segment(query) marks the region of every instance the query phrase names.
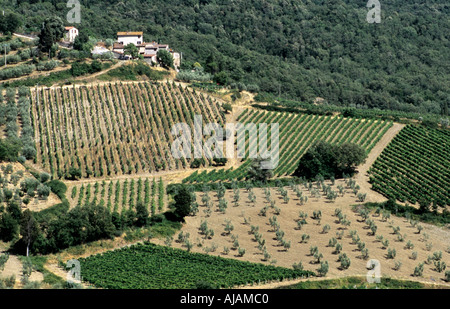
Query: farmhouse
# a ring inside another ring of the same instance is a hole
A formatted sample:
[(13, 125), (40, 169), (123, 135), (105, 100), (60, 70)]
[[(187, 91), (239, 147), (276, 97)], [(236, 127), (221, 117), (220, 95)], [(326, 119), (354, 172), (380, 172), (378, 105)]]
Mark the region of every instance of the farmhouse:
[(165, 44), (160, 44), (154, 41), (149, 43), (144, 42), (143, 37), (143, 32), (117, 32), (117, 42), (113, 46), (113, 52), (119, 56), (124, 54), (124, 47), (131, 43), (135, 45), (139, 49), (139, 53), (147, 63), (152, 64), (158, 64), (157, 54), (159, 50), (163, 49), (168, 51), (172, 56), (174, 60), (174, 64), (175, 68), (179, 68), (181, 64), (181, 58), (180, 54), (170, 49), (169, 45)]
[(121, 45), (125, 46), (131, 43), (137, 46), (142, 44), (143, 42), (143, 32), (118, 32), (117, 34), (118, 40), (117, 38), (118, 43), (123, 44)]
[(65, 27), (65, 40), (70, 42), (74, 42), (76, 37), (78, 36), (79, 32), (80, 31), (76, 28), (72, 26), (67, 26), (69, 27)]

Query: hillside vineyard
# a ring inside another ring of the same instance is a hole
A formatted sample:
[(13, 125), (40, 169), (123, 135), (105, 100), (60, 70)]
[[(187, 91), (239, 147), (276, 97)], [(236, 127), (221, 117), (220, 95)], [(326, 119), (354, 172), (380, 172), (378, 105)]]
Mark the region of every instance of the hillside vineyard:
[[(37, 155), (36, 162), (49, 170), (54, 177), (62, 178), (67, 176), (70, 167), (80, 168), (82, 177), (98, 177), (181, 169), (189, 165), (184, 158), (174, 160), (170, 148), (173, 141), (170, 129), (174, 123), (186, 123), (192, 127), (194, 115), (201, 115), (205, 123), (213, 122), (223, 125), (225, 120), (217, 101), (209, 97), (170, 83), (153, 84), (148, 82), (139, 83), (115, 83), (40, 89), (32, 91), (32, 109), (37, 147)], [(206, 164), (211, 163), (206, 159)]]
[[(275, 112), (268, 112), (253, 110), (246, 110), (238, 117), (238, 121), (245, 124), (250, 123), (260, 124), (261, 123), (279, 123), (280, 137), (279, 146), (280, 158), (278, 167), (274, 169), (274, 176), (281, 176), (291, 175), (295, 170), (301, 157), (314, 142), (318, 140), (325, 140), (337, 144), (341, 144), (347, 142), (355, 143), (363, 147), (368, 154), (376, 144), (393, 124), (391, 121), (339, 117)], [(216, 181), (228, 179), (233, 179), (242, 180), (246, 175), (246, 171), (251, 161), (244, 159), (244, 163), (239, 167), (235, 169), (230, 169), (214, 170), (208, 173), (204, 171), (200, 173), (195, 173), (185, 179), (184, 183), (205, 182)], [(255, 147), (256, 141), (248, 138), (250, 133), (246, 132), (246, 157), (248, 158), (250, 148)]]

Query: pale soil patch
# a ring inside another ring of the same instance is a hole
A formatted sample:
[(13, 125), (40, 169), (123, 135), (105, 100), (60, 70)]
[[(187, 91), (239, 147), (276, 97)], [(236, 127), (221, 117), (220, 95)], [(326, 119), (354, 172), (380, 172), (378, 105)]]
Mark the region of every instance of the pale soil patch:
[[(4, 278), (8, 278), (9, 277), (14, 276), (16, 281), (14, 288), (18, 288), (22, 287), (21, 279), (22, 275), (22, 267), (23, 267), (22, 263), (17, 256), (14, 255), (10, 255), (8, 260), (5, 265), (4, 270), (0, 273), (0, 277)], [(30, 276), (29, 279), (30, 282), (36, 281), (40, 282), (44, 279), (43, 274), (39, 272), (33, 271)]]

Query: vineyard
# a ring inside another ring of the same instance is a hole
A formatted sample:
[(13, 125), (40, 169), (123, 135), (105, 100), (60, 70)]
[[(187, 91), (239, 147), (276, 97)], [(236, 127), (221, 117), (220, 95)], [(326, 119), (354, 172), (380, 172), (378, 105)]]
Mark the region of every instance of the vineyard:
[(190, 253), (183, 250), (146, 243), (133, 246), (93, 256), (80, 260), (82, 278), (98, 287), (110, 289), (179, 289), (194, 288), (199, 282), (205, 282), (221, 288), (229, 288), (233, 286), (270, 281), (312, 276), (312, 272), (284, 268), (228, 259), (196, 253)]
[(140, 178), (136, 179), (132, 178), (131, 179), (108, 181), (103, 180), (97, 182), (80, 184), (69, 187), (68, 196), (71, 207), (82, 206), (89, 204), (99, 205), (105, 207), (111, 212), (115, 212), (119, 213), (125, 210), (131, 210), (135, 209), (138, 203), (142, 203), (147, 209), (151, 215), (164, 211), (166, 203), (165, 198), (165, 187), (161, 177), (158, 181), (156, 178)]
[[(393, 124), (389, 121), (369, 119), (350, 118), (287, 113), (273, 112), (268, 112), (247, 109), (236, 119), (241, 123), (245, 124), (252, 123), (257, 124), (267, 123), (270, 131), (270, 124), (279, 123), (279, 163), (277, 168), (273, 172), (274, 176), (282, 176), (291, 175), (295, 170), (301, 157), (314, 142), (318, 140), (325, 140), (337, 144), (341, 144), (347, 142), (355, 143), (361, 146), (369, 153), (376, 144)], [(241, 180), (245, 178), (250, 161), (245, 159), (243, 164), (237, 168), (224, 169), (209, 171), (195, 172), (188, 177), (184, 179), (183, 183), (207, 182), (222, 181), (228, 179), (234, 179)], [(246, 145), (246, 155), (247, 159), (249, 155), (249, 149), (256, 146), (256, 141), (249, 141), (249, 132), (244, 133), (248, 135), (245, 139)], [(270, 141), (270, 134), (267, 139)]]
[[(225, 118), (218, 102), (210, 97), (170, 83), (153, 84), (148, 82), (140, 83), (100, 84), (76, 87), (44, 88), (32, 92), (32, 110), (37, 148), (36, 162), (57, 178), (72, 178), (74, 169), (82, 178), (114, 176), (139, 173), (181, 169), (189, 167), (189, 160), (174, 158), (171, 153), (171, 145), (175, 137), (171, 135), (172, 124), (187, 123), (192, 129), (195, 115), (202, 115), (204, 123), (214, 122), (223, 125)], [(206, 166), (212, 162), (205, 159)]]
[(370, 175), (370, 180), (374, 190), (380, 192), (388, 198), (393, 198), (403, 202), (407, 202), (415, 204), (424, 199), (429, 204), (433, 204), (443, 207), (450, 205), (450, 160), (449, 153), (450, 133), (444, 130), (432, 129), (410, 125), (404, 128), (383, 151), (369, 171)]

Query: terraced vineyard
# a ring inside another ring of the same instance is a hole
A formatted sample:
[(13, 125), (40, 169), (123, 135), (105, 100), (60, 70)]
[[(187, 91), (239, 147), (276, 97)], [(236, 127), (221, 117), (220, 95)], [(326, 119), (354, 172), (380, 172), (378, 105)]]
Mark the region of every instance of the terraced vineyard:
[[(283, 176), (292, 174), (295, 170), (301, 157), (314, 142), (318, 140), (323, 140), (337, 144), (348, 142), (356, 143), (361, 146), (369, 153), (376, 144), (386, 132), (393, 124), (392, 122), (380, 120), (338, 117), (274, 112), (268, 112), (253, 110), (246, 110), (238, 117), (238, 121), (245, 124), (250, 123), (258, 124), (265, 123), (270, 124), (275, 123), (279, 123), (279, 151), (280, 155), (278, 167), (274, 171), (275, 176)], [(195, 172), (183, 181), (186, 183), (217, 181), (228, 179), (234, 179), (241, 180), (246, 176), (247, 168), (251, 161), (244, 159), (244, 163), (239, 167), (235, 169), (222, 170), (207, 172)], [(248, 132), (246, 132), (247, 135), (246, 142), (247, 159), (249, 155), (249, 143)], [(253, 148), (256, 142), (252, 143)], [(267, 139), (270, 141), (270, 135)]]
[[(176, 123), (186, 123), (193, 127), (194, 115), (202, 115), (204, 123), (214, 122), (223, 125), (225, 118), (218, 102), (212, 98), (170, 83), (153, 84), (148, 82), (141, 83), (99, 84), (94, 85), (39, 89), (37, 93), (33, 91), (32, 108), (33, 122), (37, 147), (37, 155), (36, 162), (51, 173), (54, 177), (62, 178), (68, 176), (70, 168), (80, 169), (82, 177), (100, 177), (166, 170), (182, 169), (190, 166), (186, 159), (174, 159), (170, 148), (173, 141), (171, 126)], [(209, 161), (205, 158), (207, 166)]]
[(106, 181), (106, 180), (90, 183), (83, 183), (69, 187), (68, 196), (71, 207), (82, 206), (89, 204), (97, 204), (107, 208), (111, 212), (121, 212), (130, 209), (135, 209), (138, 203), (142, 203), (152, 215), (159, 213), (165, 209), (166, 202), (165, 199), (165, 186), (161, 178), (130, 178), (132, 179)]
[(450, 134), (448, 131), (421, 127), (410, 125), (402, 130), (383, 151), (369, 171), (373, 189), (379, 192), (389, 198), (393, 198), (403, 202), (407, 202), (415, 204), (422, 199), (442, 207), (450, 204), (450, 158), (449, 154)]

